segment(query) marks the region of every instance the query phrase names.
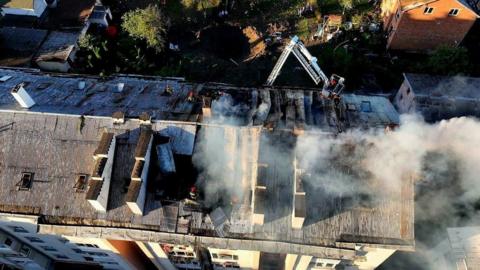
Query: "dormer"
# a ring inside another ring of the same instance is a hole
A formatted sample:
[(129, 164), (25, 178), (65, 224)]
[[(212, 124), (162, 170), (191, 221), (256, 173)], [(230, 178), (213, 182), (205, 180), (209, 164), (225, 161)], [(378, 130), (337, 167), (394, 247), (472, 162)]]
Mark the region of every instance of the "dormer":
[(88, 182), (88, 190), (86, 196), (86, 198), (95, 209), (100, 212), (106, 212), (113, 166), (116, 143), (114, 133), (104, 132), (93, 155), (95, 162), (90, 180)]
[(147, 179), (149, 169), (153, 138), (153, 133), (151, 129), (147, 127), (141, 127), (140, 133), (135, 151), (134, 165), (131, 174), (131, 179), (126, 197), (126, 203), (132, 212), (137, 215), (143, 215), (146, 195)]

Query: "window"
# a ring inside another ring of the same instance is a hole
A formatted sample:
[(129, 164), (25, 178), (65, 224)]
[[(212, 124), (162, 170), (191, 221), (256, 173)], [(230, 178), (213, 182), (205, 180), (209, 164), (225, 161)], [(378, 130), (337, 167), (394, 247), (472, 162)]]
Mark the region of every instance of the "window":
[(87, 252), (89, 255), (103, 257), (107, 257), (108, 255), (107, 253), (101, 252)]
[(16, 185), (18, 188), (18, 190), (30, 190), (33, 180), (33, 175), (35, 174), (28, 172), (23, 172), (22, 175), (21, 179)]
[(41, 246), (44, 250), (49, 251), (57, 251), (57, 249), (53, 248), (55, 247), (47, 246)]
[(411, 89), (409, 87), (407, 90), (407, 95), (409, 95), (411, 91)]
[(81, 249), (77, 248), (72, 248), (73, 251), (80, 254), (84, 253)]
[(217, 254), (215, 253), (213, 253), (211, 254), (213, 258), (218, 258)]
[(20, 226), (13, 226), (9, 225), (8, 227), (14, 231), (14, 232), (21, 233), (28, 233), (28, 231), (22, 227)]
[(24, 245), (20, 248), (19, 252), (24, 255), (27, 256), (29, 256), (31, 251), (29, 247), (25, 245)]
[(31, 242), (36, 243), (44, 243), (44, 241), (37, 237), (32, 237), (29, 236), (25, 238), (27, 239)]
[(433, 7), (425, 7), (424, 12), (424, 14), (432, 14), (434, 9)]
[(400, 11), (399, 9), (396, 13), (395, 17), (397, 18), (395, 19), (399, 19), (400, 15)]
[(77, 243), (76, 245), (84, 247), (87, 247), (98, 248), (98, 245), (94, 244), (87, 244), (81, 243)]
[(79, 174), (81, 175), (77, 175), (76, 180), (74, 187), (75, 191), (78, 193), (83, 192), (86, 190), (88, 182), (88, 176), (85, 174)]
[(371, 104), (370, 101), (362, 101), (361, 104), (361, 111), (364, 112), (372, 112)]
[(451, 9), (448, 14), (450, 16), (457, 16), (459, 12), (459, 9), (453, 8), (455, 9)]
[(69, 259), (69, 257), (61, 254), (56, 254), (55, 256), (60, 259)]
[(10, 238), (6, 238), (4, 243), (8, 246), (10, 246), (14, 243), (13, 242)]
[(351, 103), (347, 103), (346, 106), (348, 111), (356, 111), (356, 107), (355, 104)]

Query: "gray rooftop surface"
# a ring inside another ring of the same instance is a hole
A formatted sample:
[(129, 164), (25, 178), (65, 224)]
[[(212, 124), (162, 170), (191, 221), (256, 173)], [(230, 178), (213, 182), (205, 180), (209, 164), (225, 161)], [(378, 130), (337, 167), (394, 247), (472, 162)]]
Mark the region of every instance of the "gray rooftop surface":
[(404, 76), (414, 91), (415, 95), (424, 95), (434, 97), (459, 98), (480, 100), (480, 78), (476, 77), (456, 76), (437, 76), (422, 74), (405, 73)]
[[(212, 221), (202, 213), (184, 209), (182, 200), (164, 204), (148, 191), (143, 217), (134, 215), (125, 204), (128, 188), (126, 180), (131, 176), (140, 127), (139, 115), (146, 111), (153, 116), (152, 131), (169, 137), (174, 154), (192, 155), (197, 135), (197, 124), (210, 133), (222, 128), (227, 151), (238, 151), (238, 160), (249, 173), (240, 179), (246, 189), (256, 176), (257, 164), (269, 164), (263, 180), (267, 188), (265, 200), (265, 224), (252, 226), (251, 209), (240, 203), (234, 206), (230, 218), (230, 232), (226, 238), (211, 238), (224, 244), (228, 239), (261, 240), (250, 244), (289, 243), (292, 249), (300, 245), (336, 248), (356, 243), (411, 249), (413, 245), (413, 182), (405, 181), (401, 189), (385, 195), (378, 191), (380, 204), (374, 207), (345, 208), (337, 201), (326, 198), (320, 202), (307, 198), (307, 219), (302, 230), (291, 229), (292, 204), (284, 198), (292, 195), (294, 181), (293, 156), (284, 160), (262, 154), (268, 132), (259, 126), (237, 128), (199, 123), (198, 101), (190, 102), (185, 99), (190, 91), (198, 93), (204, 88), (217, 91), (236, 91), (245, 97), (252, 89), (217, 84), (210, 85), (194, 84), (175, 79), (120, 75), (104, 78), (69, 75), (43, 74), (33, 70), (0, 69), (0, 76), (8, 75), (13, 77), (0, 85), (0, 144), (4, 146), (0, 151), (0, 211), (42, 215), (46, 224), (90, 225), (175, 233), (172, 239), (188, 232), (200, 236), (215, 236)], [(108, 209), (107, 213), (97, 213), (85, 198), (85, 194), (75, 192), (74, 186), (77, 174), (90, 174), (94, 165), (93, 155), (104, 131), (116, 134), (116, 147)], [(350, 103), (350, 111), (344, 113), (348, 128), (363, 128), (370, 125), (382, 127), (399, 120), (391, 104), (385, 98), (350, 95), (345, 95), (343, 104)], [(21, 82), (30, 82), (25, 88), (37, 104), (28, 110), (20, 108), (9, 92), (13, 87)], [(30, 191), (22, 191), (15, 189), (22, 172), (34, 172), (34, 180)], [(326, 105), (312, 112), (313, 123), (321, 125), (329, 119)], [(125, 124), (114, 124), (111, 115), (118, 111), (124, 111), (127, 118)], [(167, 84), (174, 92), (170, 95), (164, 95)], [(118, 83), (125, 83), (122, 93), (118, 92)], [(296, 96), (303, 97), (304, 90), (296, 90)], [(78, 89), (82, 80), (86, 85), (84, 89)], [(313, 214), (320, 218), (308, 219)], [(292, 134), (279, 131), (283, 136)]]
[(27, 67), (31, 65), (32, 58), (49, 32), (47, 30), (27, 28), (15, 27), (0, 27), (0, 39), (2, 40), (0, 50), (0, 65), (19, 66)]
[(67, 32), (53, 31), (49, 33), (47, 38), (38, 51), (35, 60), (38, 61), (67, 61), (67, 60), (74, 48), (80, 36), (80, 32)]

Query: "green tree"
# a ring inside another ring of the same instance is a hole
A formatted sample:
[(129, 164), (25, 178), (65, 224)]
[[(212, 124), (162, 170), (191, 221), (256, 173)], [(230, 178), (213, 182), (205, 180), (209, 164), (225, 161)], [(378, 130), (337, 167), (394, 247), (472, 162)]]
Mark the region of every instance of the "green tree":
[(350, 10), (354, 7), (355, 1), (356, 0), (339, 0), (339, 3), (341, 7), (342, 7), (344, 11), (346, 10)]
[(160, 52), (164, 49), (166, 32), (166, 21), (160, 9), (155, 5), (150, 5), (143, 9), (138, 9), (125, 13), (122, 18), (122, 29), (130, 35), (135, 38), (144, 40), (148, 46), (154, 49), (158, 52)]
[(442, 46), (435, 50), (433, 54), (428, 57), (425, 69), (428, 72), (441, 75), (455, 75), (460, 73), (465, 74), (469, 74), (471, 66), (469, 55), (467, 49), (463, 47), (456, 47)]

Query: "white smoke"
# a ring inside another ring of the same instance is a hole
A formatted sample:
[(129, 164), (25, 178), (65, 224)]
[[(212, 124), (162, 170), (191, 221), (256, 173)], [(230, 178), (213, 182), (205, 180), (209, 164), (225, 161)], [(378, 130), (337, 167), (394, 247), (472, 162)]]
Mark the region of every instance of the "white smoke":
[[(350, 186), (342, 186), (343, 180), (350, 182), (362, 182), (349, 178), (367, 177), (376, 182), (383, 183), (384, 188), (398, 188), (399, 184), (406, 177), (412, 176), (431, 181), (432, 175), (444, 170), (448, 160), (456, 160), (459, 167), (458, 174), (459, 181), (465, 189), (465, 198), (470, 199), (480, 196), (480, 186), (478, 175), (480, 175), (480, 145), (480, 124), (476, 119), (463, 117), (443, 121), (432, 125), (424, 123), (422, 119), (413, 115), (407, 115), (401, 117), (401, 125), (393, 132), (387, 132), (383, 130), (373, 130), (367, 131), (353, 130), (334, 136), (315, 132), (307, 133), (299, 138), (297, 142), (297, 152), (300, 166), (308, 171), (319, 172), (312, 176), (312, 184), (323, 185), (323, 181), (334, 178), (337, 183), (335, 187), (327, 186), (331, 192), (356, 190)], [(429, 164), (427, 159), (433, 152), (443, 156), (443, 163), (436, 159), (436, 164)], [(339, 164), (346, 168), (348, 172), (343, 171), (338, 166)]]
[[(433, 254), (427, 251), (447, 237), (445, 228), (450, 227), (471, 225), (479, 221), (479, 214), (473, 205), (480, 200), (480, 123), (477, 119), (464, 117), (450, 119), (433, 124), (427, 124), (417, 115), (403, 115), (401, 119), (401, 124), (395, 131), (373, 130), (368, 131), (352, 130), (336, 136), (322, 134), (321, 132), (310, 132), (298, 138), (296, 151), (299, 166), (312, 173), (311, 177), (307, 178), (310, 184), (324, 189), (326, 193), (341, 196), (376, 192), (374, 196), (380, 196), (378, 190), (399, 189), (402, 182), (408, 177), (416, 178), (415, 221), (420, 226), (415, 232), (416, 236), (418, 255)], [(408, 269), (413, 266), (403, 265), (400, 269)], [(437, 269), (434, 264), (427, 269)], [(376, 185), (375, 189), (369, 189), (372, 184)]]
[(241, 203), (246, 193), (246, 189), (248, 185), (246, 177), (252, 173), (248, 171), (248, 165), (254, 164), (256, 155), (255, 147), (258, 153), (258, 143), (260, 127), (256, 127), (246, 128), (241, 126), (246, 123), (242, 117), (248, 113), (249, 107), (245, 104), (235, 104), (233, 99), (228, 93), (223, 93), (217, 100), (212, 101), (212, 115), (211, 119), (206, 119), (207, 125), (202, 126), (198, 134), (198, 139), (193, 157), (193, 163), (199, 173), (196, 185), (204, 192), (204, 203), (208, 206), (214, 206), (218, 203), (224, 204), (235, 203)]

